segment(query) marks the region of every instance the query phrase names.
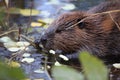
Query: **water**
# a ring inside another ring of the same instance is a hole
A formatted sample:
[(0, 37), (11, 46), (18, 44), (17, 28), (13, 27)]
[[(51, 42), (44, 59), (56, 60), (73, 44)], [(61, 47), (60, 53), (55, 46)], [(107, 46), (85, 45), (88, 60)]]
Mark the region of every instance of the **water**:
[[(38, 16), (46, 18), (51, 17), (56, 17), (58, 15), (63, 14), (61, 13), (77, 10), (87, 10), (92, 7), (99, 4), (100, 3), (106, 0), (34, 0), (34, 4), (35, 4), (34, 8), (41, 11), (41, 14)], [(68, 7), (66, 9), (62, 7)], [(72, 8), (73, 7), (75, 6), (75, 8)], [(72, 9), (69, 8), (71, 7)]]

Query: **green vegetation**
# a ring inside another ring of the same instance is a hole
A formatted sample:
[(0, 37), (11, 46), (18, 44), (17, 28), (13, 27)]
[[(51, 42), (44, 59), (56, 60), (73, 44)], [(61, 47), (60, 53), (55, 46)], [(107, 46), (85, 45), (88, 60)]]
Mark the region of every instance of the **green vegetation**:
[(25, 75), (24, 75), (22, 70), (21, 69), (16, 67), (12, 67), (8, 65), (1, 62), (0, 63), (0, 80), (21, 80), (25, 79)]
[(80, 53), (80, 61), (82, 65), (84, 74), (80, 73), (79, 73), (73, 69), (69, 68), (71, 67), (65, 66), (54, 67), (53, 71), (53, 75), (55, 79), (56, 80), (84, 80), (84, 78), (88, 80), (108, 80), (108, 73), (107, 69), (103, 63), (102, 62), (102, 61), (95, 57), (91, 55), (87, 52), (84, 52)]

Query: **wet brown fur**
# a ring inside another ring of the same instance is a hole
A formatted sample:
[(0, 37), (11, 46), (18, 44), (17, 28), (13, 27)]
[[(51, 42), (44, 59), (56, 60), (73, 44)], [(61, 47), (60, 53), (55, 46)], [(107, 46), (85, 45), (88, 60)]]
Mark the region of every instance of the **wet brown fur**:
[[(96, 56), (101, 57), (109, 56), (114, 55), (116, 56), (120, 54), (120, 31), (117, 27), (113, 20), (111, 19), (109, 14), (102, 14), (94, 16), (89, 16), (92, 14), (100, 13), (102, 12), (114, 10), (120, 10), (120, 1), (118, 0), (112, 2), (105, 2), (85, 12), (80, 11), (70, 12), (66, 13), (62, 15), (56, 19), (55, 20), (46, 31), (43, 37), (46, 37), (47, 41), (43, 44), (45, 49), (48, 50), (52, 49), (55, 50), (62, 50), (62, 54), (68, 55), (66, 54), (71, 54), (82, 51), (87, 51)], [(120, 12), (114, 12), (116, 13), (111, 13), (113, 19), (120, 25)], [(81, 20), (85, 18), (88, 17), (90, 17), (82, 22), (82, 23), (75, 26), (67, 30), (67, 28)]]

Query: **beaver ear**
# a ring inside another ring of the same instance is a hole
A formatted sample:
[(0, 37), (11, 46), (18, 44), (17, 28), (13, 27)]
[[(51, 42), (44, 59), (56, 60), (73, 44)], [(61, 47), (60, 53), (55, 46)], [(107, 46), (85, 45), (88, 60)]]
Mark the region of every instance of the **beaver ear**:
[[(84, 29), (86, 24), (84, 21), (82, 22), (80, 22), (78, 25), (78, 26), (80, 29)], [(77, 22), (82, 21), (80, 20), (82, 19), (78, 19)]]

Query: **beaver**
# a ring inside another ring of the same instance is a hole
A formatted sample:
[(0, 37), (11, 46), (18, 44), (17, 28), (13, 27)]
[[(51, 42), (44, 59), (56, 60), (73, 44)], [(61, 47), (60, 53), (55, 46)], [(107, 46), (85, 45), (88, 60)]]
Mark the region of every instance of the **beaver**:
[[(61, 15), (51, 23), (51, 24), (46, 30), (42, 36), (39, 42), (39, 43), (43, 45), (44, 49), (48, 50), (47, 51), (51, 50), (58, 51), (60, 50), (62, 54), (69, 58), (69, 62), (63, 61), (61, 59), (62, 63), (76, 65), (79, 63), (78, 58), (79, 52), (83, 51), (87, 51), (91, 54), (96, 56), (108, 62), (114, 61), (115, 62), (119, 62), (120, 60), (118, 55), (120, 55), (120, 28), (119, 30), (120, 24), (120, 11), (117, 10), (120, 10), (120, 2), (119, 0), (115, 0), (113, 1), (107, 1), (99, 5), (94, 7), (87, 11), (76, 11), (64, 13)], [(106, 12), (107, 11), (109, 12)]]

